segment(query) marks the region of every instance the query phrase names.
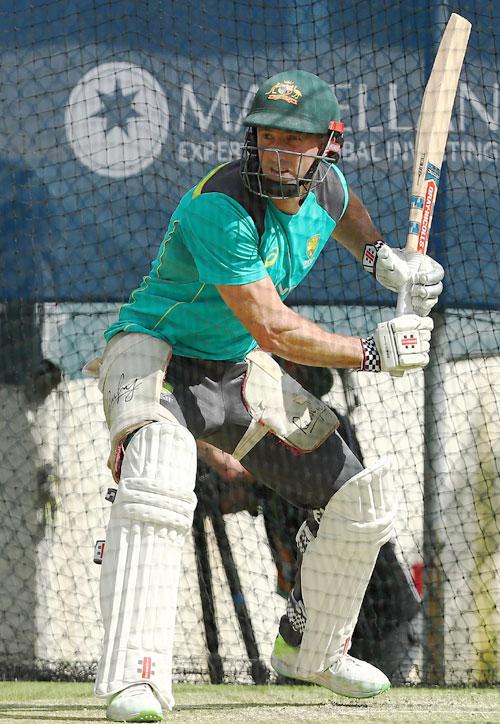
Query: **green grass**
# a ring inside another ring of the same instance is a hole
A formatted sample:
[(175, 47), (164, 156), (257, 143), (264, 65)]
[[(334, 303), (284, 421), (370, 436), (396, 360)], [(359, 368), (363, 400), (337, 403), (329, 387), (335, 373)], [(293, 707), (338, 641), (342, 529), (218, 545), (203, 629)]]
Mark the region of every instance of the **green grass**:
[[(175, 689), (176, 708), (165, 716), (165, 722), (188, 724), (208, 722), (215, 724), (268, 724), (272, 722), (312, 724), (319, 722), (350, 721), (362, 721), (368, 724), (391, 722), (398, 724), (442, 723), (451, 722), (500, 724), (500, 692), (494, 689), (446, 689), (396, 688), (372, 700), (357, 701), (330, 695), (326, 690), (312, 686), (177, 685)], [(105, 707), (103, 702), (92, 697), (92, 684), (47, 682), (0, 682), (0, 724), (94, 724), (105, 721)]]

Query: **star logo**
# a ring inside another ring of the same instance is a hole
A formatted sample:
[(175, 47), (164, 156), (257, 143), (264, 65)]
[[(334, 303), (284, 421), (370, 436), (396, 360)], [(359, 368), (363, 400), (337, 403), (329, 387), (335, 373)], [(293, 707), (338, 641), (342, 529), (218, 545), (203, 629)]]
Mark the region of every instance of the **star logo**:
[(106, 119), (106, 133), (112, 132), (113, 128), (118, 127), (126, 133), (129, 120), (135, 118), (140, 118), (141, 114), (135, 111), (133, 103), (139, 91), (134, 91), (130, 93), (124, 93), (118, 83), (115, 90), (110, 93), (102, 93), (98, 90), (98, 95), (102, 105), (102, 110), (91, 117), (102, 117)]
[(65, 124), (68, 140), (78, 160), (96, 174), (116, 178), (123, 178), (139, 173), (150, 165), (160, 154), (168, 133), (169, 113), (167, 100), (160, 86), (152, 75), (142, 68), (123, 62), (99, 64), (83, 76), (70, 95), (65, 116)]

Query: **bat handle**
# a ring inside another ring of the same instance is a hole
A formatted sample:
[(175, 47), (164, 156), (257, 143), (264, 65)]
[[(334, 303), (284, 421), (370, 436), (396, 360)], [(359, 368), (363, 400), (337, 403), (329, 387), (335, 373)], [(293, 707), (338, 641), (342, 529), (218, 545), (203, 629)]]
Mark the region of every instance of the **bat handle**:
[[(398, 317), (407, 314), (413, 314), (414, 312), (411, 300), (411, 292), (412, 278), (403, 286), (398, 295), (396, 310), (396, 316)], [(423, 252), (413, 252), (408, 258), (408, 262), (413, 276), (418, 270), (420, 263), (420, 254)], [(397, 373), (391, 372), (392, 377), (399, 377), (403, 376), (404, 372)]]
[(413, 314), (413, 309), (411, 299), (410, 291), (411, 287), (411, 281), (408, 281), (400, 291), (398, 295), (396, 310), (396, 316), (398, 317), (407, 314)]
[[(396, 310), (396, 316), (401, 316), (407, 314), (413, 314), (414, 312), (411, 299), (411, 295), (412, 277), (403, 287), (398, 295)], [(421, 252), (413, 252), (408, 259), (409, 266), (413, 276), (419, 270), (421, 256)]]

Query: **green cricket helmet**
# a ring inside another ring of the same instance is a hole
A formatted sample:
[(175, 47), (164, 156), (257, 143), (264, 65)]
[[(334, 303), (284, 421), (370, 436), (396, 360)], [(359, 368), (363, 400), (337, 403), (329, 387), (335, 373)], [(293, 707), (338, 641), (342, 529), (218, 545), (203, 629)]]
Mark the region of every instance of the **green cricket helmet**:
[[(276, 74), (263, 83), (257, 91), (248, 114), (243, 121), (247, 131), (242, 155), (241, 172), (245, 186), (258, 195), (275, 198), (295, 197), (303, 195), (303, 188), (307, 183), (309, 189), (324, 179), (328, 169), (314, 177), (322, 159), (334, 162), (339, 161), (342, 144), (344, 124), (340, 120), (340, 108), (336, 97), (328, 83), (315, 75), (301, 70), (291, 70)], [(257, 128), (267, 128), (329, 136), (319, 155), (314, 157), (314, 162), (306, 177), (297, 177), (294, 183), (276, 182), (265, 177), (260, 170), (257, 139)]]
[(266, 127), (315, 134), (329, 134), (331, 121), (340, 121), (340, 109), (337, 99), (328, 83), (317, 76), (302, 70), (292, 70), (276, 74), (262, 84), (257, 91), (248, 114), (244, 121), (244, 126)]

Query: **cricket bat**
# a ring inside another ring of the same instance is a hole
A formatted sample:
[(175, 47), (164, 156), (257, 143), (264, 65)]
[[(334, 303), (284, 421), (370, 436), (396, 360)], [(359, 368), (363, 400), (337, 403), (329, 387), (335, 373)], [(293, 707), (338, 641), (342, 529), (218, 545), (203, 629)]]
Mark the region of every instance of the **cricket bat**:
[[(426, 254), (440, 175), (457, 87), (471, 29), (471, 22), (459, 15), (453, 12), (447, 24), (436, 55), (432, 70), (426, 86), (421, 106), (417, 127), (410, 199), (409, 225), (405, 249), (410, 252)], [(409, 293), (410, 283), (399, 292), (397, 306), (397, 315), (412, 313), (411, 297)], [(418, 266), (418, 256), (414, 256), (414, 266)]]

